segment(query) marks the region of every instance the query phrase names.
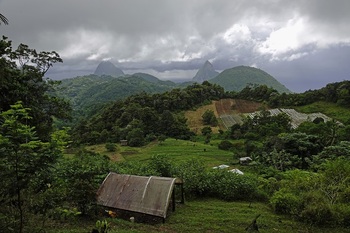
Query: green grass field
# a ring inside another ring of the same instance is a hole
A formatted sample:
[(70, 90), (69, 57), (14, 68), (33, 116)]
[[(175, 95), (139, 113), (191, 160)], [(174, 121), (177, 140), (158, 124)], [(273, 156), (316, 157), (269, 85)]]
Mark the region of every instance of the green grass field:
[(112, 160), (117, 162), (128, 161), (147, 161), (153, 156), (157, 155), (166, 156), (171, 160), (175, 162), (180, 162), (189, 160), (193, 159), (197, 159), (203, 161), (205, 165), (209, 167), (216, 166), (224, 163), (226, 164), (232, 162), (232, 152), (224, 151), (218, 149), (219, 140), (214, 140), (209, 144), (204, 144), (204, 143), (179, 140), (169, 138), (161, 143), (155, 142), (143, 147), (139, 148), (135, 148), (126, 146), (122, 146), (118, 145), (116, 152), (108, 152), (103, 144), (100, 145), (88, 146), (87, 149), (95, 152), (109, 156)]
[[(267, 203), (230, 202), (214, 199), (197, 199), (195, 200), (186, 200), (185, 205), (177, 204), (176, 211), (171, 213), (164, 224), (157, 224), (133, 223), (126, 220), (115, 218), (106, 218), (111, 227), (109, 232), (114, 233), (119, 232), (126, 233), (149, 232), (147, 233), (160, 232), (167, 232), (171, 233), (178, 232), (248, 232), (244, 229), (249, 226), (253, 219), (260, 213), (260, 217), (256, 220), (261, 233), (293, 233), (297, 232), (302, 233), (341, 233), (350, 232), (350, 229), (339, 228), (320, 228), (302, 223), (294, 220), (290, 216), (276, 215)], [(107, 152), (105, 145), (98, 145), (87, 147), (87, 149), (103, 154), (107, 155), (116, 161), (146, 161), (155, 155), (161, 155), (168, 156), (173, 162), (180, 162), (193, 159), (201, 159), (208, 168), (222, 164), (227, 164), (234, 168), (237, 165), (231, 165), (232, 159), (232, 152), (219, 150), (217, 146), (220, 140), (213, 140), (208, 144), (172, 139), (168, 139), (161, 143), (155, 142), (141, 148), (135, 148), (118, 145), (116, 152)], [(67, 233), (90, 232), (94, 226), (97, 219), (83, 220), (80, 219), (66, 225), (61, 223), (46, 232), (55, 233)], [(248, 171), (253, 168), (237, 166), (244, 171)]]
[(324, 114), (341, 122), (345, 122), (349, 120), (350, 113), (350, 109), (336, 105), (335, 103), (323, 102), (315, 102), (315, 103), (303, 106), (295, 107), (296, 110), (301, 112), (304, 113), (313, 113), (320, 112)]
[[(148, 233), (163, 232), (173, 233), (178, 232), (191, 232), (195, 233), (210, 232), (236, 233), (247, 232), (245, 229), (249, 226), (254, 218), (259, 214), (261, 215), (257, 220), (257, 224), (261, 233), (342, 233), (349, 232), (350, 229), (326, 228), (320, 228), (309, 226), (280, 215), (275, 215), (271, 210), (269, 206), (263, 203), (229, 202), (213, 199), (202, 199), (186, 202), (184, 205), (178, 204), (175, 212), (171, 212), (165, 223), (157, 224), (153, 225), (144, 223), (133, 223), (126, 220), (106, 218), (110, 225), (110, 233), (137, 233), (146, 232)], [(95, 223), (93, 220), (76, 221), (75, 226), (64, 225), (56, 226), (54, 229), (46, 231), (50, 233), (71, 233), (90, 232)]]

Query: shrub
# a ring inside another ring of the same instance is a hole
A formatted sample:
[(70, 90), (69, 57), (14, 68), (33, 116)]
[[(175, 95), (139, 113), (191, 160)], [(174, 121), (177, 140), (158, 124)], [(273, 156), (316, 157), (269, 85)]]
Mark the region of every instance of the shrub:
[(322, 225), (328, 225), (332, 223), (334, 223), (335, 217), (335, 213), (331, 210), (330, 206), (325, 203), (320, 202), (322, 203), (313, 203), (309, 205), (305, 206), (306, 207), (302, 210), (301, 215), (302, 220), (306, 222), (311, 224)]
[(173, 166), (168, 157), (167, 156), (155, 155), (156, 156), (152, 156), (149, 166), (161, 176), (166, 177), (171, 177), (173, 172)]
[(202, 116), (202, 120), (205, 125), (217, 126), (218, 125), (218, 121), (216, 117), (215, 116), (214, 111), (210, 110), (206, 110)]
[(146, 176), (159, 175), (156, 170), (147, 163), (140, 161), (125, 161), (127, 162), (119, 163), (117, 165), (117, 173), (124, 174), (129, 174), (133, 175)]
[(115, 152), (117, 148), (116, 145), (117, 144), (111, 143), (106, 143), (105, 147), (107, 150), (107, 151), (111, 152)]
[(196, 160), (192, 159), (192, 160), (184, 162), (179, 164), (176, 170), (177, 176), (181, 178), (184, 182), (184, 190), (186, 194), (190, 197), (202, 196), (209, 192), (209, 186), (207, 174), (203, 162)]
[(109, 171), (113, 170), (113, 166), (108, 157), (92, 152), (81, 150), (73, 158), (60, 161), (56, 166), (57, 172), (57, 179), (53, 185), (53, 187), (57, 187), (56, 191), (58, 191), (64, 196), (67, 203), (71, 206), (77, 207), (77, 210), (83, 215), (89, 215), (94, 213), (96, 192), (99, 186)]
[(271, 177), (267, 178), (259, 177), (258, 180), (259, 184), (258, 188), (259, 192), (260, 192), (266, 195), (266, 197), (270, 197), (273, 193), (279, 189), (279, 184), (276, 178), (275, 177)]
[(240, 200), (249, 200), (256, 199), (258, 192), (256, 178), (246, 175), (242, 175), (230, 172), (226, 170), (213, 170), (209, 172), (208, 171), (209, 191), (210, 195), (215, 197), (219, 197), (221, 199), (229, 201)]
[(223, 140), (223, 142), (222, 140), (218, 146), (219, 149), (224, 150), (231, 150), (233, 147), (233, 143), (231, 143), (231, 142), (227, 140)]
[(276, 213), (294, 215), (298, 215), (302, 206), (302, 200), (294, 194), (285, 189), (280, 189), (279, 191), (275, 192), (270, 201)]
[(350, 205), (348, 204), (339, 204), (334, 206), (334, 212), (337, 213), (337, 223), (345, 227), (350, 227)]

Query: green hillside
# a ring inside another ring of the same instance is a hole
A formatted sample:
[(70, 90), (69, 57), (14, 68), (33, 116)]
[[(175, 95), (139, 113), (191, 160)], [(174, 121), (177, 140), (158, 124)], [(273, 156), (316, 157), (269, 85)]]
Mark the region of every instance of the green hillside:
[(256, 68), (245, 66), (238, 66), (230, 69), (226, 69), (217, 76), (209, 81), (209, 82), (217, 84), (223, 87), (227, 91), (240, 91), (248, 85), (250, 84), (265, 85), (271, 87), (275, 89), (281, 93), (285, 92), (286, 94), (292, 92), (285, 87), (285, 86), (280, 83), (273, 77), (264, 71)]
[(106, 103), (112, 101), (123, 99), (129, 96), (143, 92), (152, 93), (161, 93), (173, 89), (176, 85), (175, 83), (164, 81), (147, 78), (139, 75), (127, 75), (117, 78), (110, 76), (102, 75), (104, 76), (91, 75), (62, 80), (57, 89), (57, 95), (64, 98), (69, 99), (75, 112), (76, 113), (83, 112), (85, 113), (94, 110), (94, 106), (98, 106)]

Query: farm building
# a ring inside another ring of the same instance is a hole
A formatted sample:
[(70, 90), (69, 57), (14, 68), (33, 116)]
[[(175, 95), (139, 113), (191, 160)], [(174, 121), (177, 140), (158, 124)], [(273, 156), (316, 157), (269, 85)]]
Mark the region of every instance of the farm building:
[(123, 146), (127, 146), (128, 145), (128, 141), (126, 140), (120, 140), (120, 145)]
[[(143, 216), (141, 217), (149, 216), (165, 220), (169, 208), (171, 203), (173, 211), (175, 210), (175, 193), (174, 188), (176, 183), (180, 183), (176, 178), (160, 177), (153, 176), (149, 177), (120, 174), (110, 172), (101, 185), (97, 192), (97, 204), (102, 206), (110, 210), (119, 210), (128, 212), (130, 216), (135, 217), (136, 221), (138, 221), (137, 216)], [(182, 194), (182, 198), (181, 202), (183, 202), (183, 192)]]

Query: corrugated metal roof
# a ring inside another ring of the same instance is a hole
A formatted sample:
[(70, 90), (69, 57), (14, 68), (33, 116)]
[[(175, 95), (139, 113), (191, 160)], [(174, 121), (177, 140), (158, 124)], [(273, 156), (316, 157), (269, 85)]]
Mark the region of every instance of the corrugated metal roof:
[(175, 178), (157, 177), (153, 176), (149, 177), (120, 174), (110, 172), (101, 185), (97, 193), (97, 203), (100, 205), (112, 208), (137, 212), (166, 218), (167, 211), (176, 179)]

